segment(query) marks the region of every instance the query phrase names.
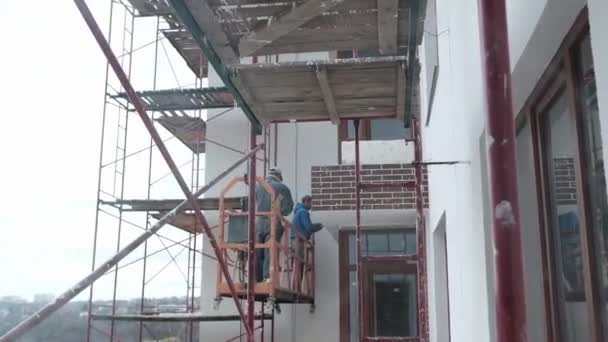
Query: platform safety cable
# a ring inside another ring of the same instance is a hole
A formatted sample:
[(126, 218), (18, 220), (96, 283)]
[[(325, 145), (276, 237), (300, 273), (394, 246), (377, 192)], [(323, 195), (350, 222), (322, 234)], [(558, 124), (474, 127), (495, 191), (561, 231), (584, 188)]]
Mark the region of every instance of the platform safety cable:
[(169, 56), (166, 48), (163, 41), (161, 41), (160, 40), (161, 46), (168, 61), (169, 65), (174, 77), (178, 87), (181, 88), (181, 86), (173, 65), (173, 64), (170, 57)]

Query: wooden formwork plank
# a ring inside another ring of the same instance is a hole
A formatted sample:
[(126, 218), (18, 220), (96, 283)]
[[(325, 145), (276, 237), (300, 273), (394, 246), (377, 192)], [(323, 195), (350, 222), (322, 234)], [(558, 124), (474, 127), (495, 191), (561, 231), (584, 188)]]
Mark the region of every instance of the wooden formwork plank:
[(378, 11), (377, 14), (378, 16), (377, 25), (379, 48), (380, 53), (384, 55), (393, 55), (397, 53), (398, 29), (398, 19), (399, 13), (398, 8), (399, 4), (399, 0), (377, 0)]
[(260, 29), (250, 33), (239, 42), (239, 49), (241, 56), (249, 56), (254, 54), (262, 47), (271, 43), (281, 37), (285, 36), (314, 18), (320, 15), (325, 11), (330, 10), (345, 0), (309, 0), (294, 8), (286, 14), (271, 22), (271, 24)]

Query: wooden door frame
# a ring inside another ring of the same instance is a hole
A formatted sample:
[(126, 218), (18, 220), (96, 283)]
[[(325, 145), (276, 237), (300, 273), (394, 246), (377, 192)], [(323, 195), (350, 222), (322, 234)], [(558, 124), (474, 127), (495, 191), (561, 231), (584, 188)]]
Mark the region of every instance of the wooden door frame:
[[(345, 229), (338, 232), (338, 257), (339, 261), (338, 265), (339, 287), (339, 342), (350, 342), (350, 332), (349, 328), (350, 324), (350, 305), (349, 298), (350, 290), (349, 273), (352, 271), (356, 271), (356, 264), (350, 265), (349, 260), (348, 240), (349, 236), (355, 232), (351, 229)], [(394, 230), (397, 231), (416, 231), (410, 227), (404, 227), (389, 226), (381, 229), (377, 227), (370, 229), (372, 227), (362, 227), (362, 233), (364, 234), (368, 232), (378, 232)], [(363, 269), (365, 272), (365, 267)]]
[[(370, 305), (372, 296), (371, 295), (371, 290), (370, 286), (372, 281), (373, 274), (377, 273), (412, 274), (416, 275), (416, 288), (414, 289), (416, 300), (416, 306), (418, 306), (418, 299), (417, 282), (418, 280), (417, 265), (403, 261), (392, 262), (390, 263), (373, 262), (368, 261), (368, 262), (363, 263), (363, 298), (367, 300), (364, 306), (365, 310), (363, 310), (364, 322), (368, 322), (363, 328), (364, 336), (371, 336), (370, 332), (372, 327), (373, 320), (372, 319), (372, 313), (373, 307)], [(418, 310), (416, 310), (416, 331), (418, 331)], [(418, 337), (418, 333), (416, 336), (406, 336), (409, 337)]]
[(339, 321), (340, 330), (339, 334), (340, 342), (349, 342), (350, 337), (349, 334), (349, 327), (350, 323), (349, 320), (350, 310), (349, 297), (350, 289), (349, 274), (351, 270), (356, 270), (349, 263), (348, 238), (350, 234), (350, 231), (339, 231), (339, 265), (338, 263), (339, 271)]

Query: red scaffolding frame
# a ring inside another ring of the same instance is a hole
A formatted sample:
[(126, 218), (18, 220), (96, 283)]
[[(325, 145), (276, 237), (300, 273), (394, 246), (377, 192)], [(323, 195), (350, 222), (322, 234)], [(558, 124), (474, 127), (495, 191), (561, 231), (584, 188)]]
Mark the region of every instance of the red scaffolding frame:
[[(512, 111), (510, 87), (510, 73), (505, 1), (479, 0), (479, 6), (486, 88), (488, 133), (494, 143), (488, 147), (491, 199), (494, 212), (492, 224), (496, 248), (495, 259), (498, 280), (496, 285), (498, 332), (499, 342), (512, 342), (525, 341), (526, 322), (520, 230), (515, 168), (515, 135)], [(426, 164), (440, 165), (456, 162), (423, 163), (422, 138), (419, 115), (412, 115), (411, 126), (415, 153), (415, 183), (391, 184), (397, 187), (414, 187), (416, 194), (416, 212), (417, 250), (416, 255), (409, 255), (364, 257), (361, 252), (361, 188), (383, 186), (388, 184), (363, 184), (360, 179), (359, 136), (355, 133), (356, 236), (359, 325), (359, 340), (364, 341), (429, 341), (426, 257), (426, 234), (423, 191), (423, 169)], [(250, 138), (250, 152), (244, 157), (198, 191), (193, 192), (187, 184), (146, 111), (140, 98), (131, 85), (128, 74), (113, 52), (83, 0), (74, 0), (84, 19), (120, 82), (133, 106), (187, 199), (163, 217), (132, 242), (121, 248), (119, 240), (117, 247), (117, 254), (98, 267), (93, 263), (93, 272), (73, 287), (1, 337), (0, 341), (11, 341), (21, 336), (73, 298), (114, 267), (126, 256), (174, 218), (181, 211), (189, 206), (207, 237), (214, 252), (222, 274), (228, 285), (238, 312), (237, 318), (243, 323), (248, 342), (254, 342), (256, 329), (264, 329), (264, 316), (262, 311), (260, 327), (255, 327), (255, 298), (254, 287), (250, 286), (247, 291), (247, 310), (244, 309), (239, 299), (226, 261), (206, 219), (200, 208), (197, 198), (242, 163), (249, 160), (248, 254), (248, 282), (252, 285), (255, 272), (255, 187), (256, 153), (264, 147), (256, 145), (256, 129), (252, 126)], [(418, 338), (381, 338), (365, 336), (362, 274), (365, 262), (370, 260), (413, 261), (417, 262), (418, 302)], [(190, 332), (191, 337), (193, 318), (189, 316)], [(112, 320), (110, 339), (115, 334)], [(355, 119), (355, 130), (358, 131), (359, 121)], [(192, 307), (194, 298), (192, 289), (190, 301)], [(115, 268), (115, 285), (119, 268)], [(124, 162), (121, 177), (124, 183)], [(142, 334), (143, 323), (140, 323), (140, 338)], [(117, 299), (114, 290), (113, 303)], [(123, 159), (127, 157), (123, 148)]]

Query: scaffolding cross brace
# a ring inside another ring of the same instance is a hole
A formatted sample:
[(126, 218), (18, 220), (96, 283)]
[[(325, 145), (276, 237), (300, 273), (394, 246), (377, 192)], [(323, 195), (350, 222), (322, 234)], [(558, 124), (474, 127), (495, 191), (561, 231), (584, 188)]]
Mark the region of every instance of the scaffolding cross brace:
[[(164, 159), (190, 204), (196, 218), (202, 226), (212, 248), (216, 254), (220, 268), (222, 271), (232, 294), (238, 312), (245, 323), (246, 316), (241, 304), (237, 296), (235, 287), (227, 265), (222, 255), (217, 242), (206, 219), (197, 202), (163, 142), (151, 119), (147, 115), (141, 100), (133, 88), (128, 78), (119, 63), (84, 0), (74, 0), (80, 12), (103, 52), (140, 117), (151, 136)], [(250, 325), (246, 325), (246, 330), (249, 335), (253, 335)]]

